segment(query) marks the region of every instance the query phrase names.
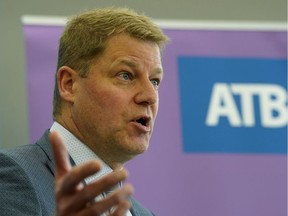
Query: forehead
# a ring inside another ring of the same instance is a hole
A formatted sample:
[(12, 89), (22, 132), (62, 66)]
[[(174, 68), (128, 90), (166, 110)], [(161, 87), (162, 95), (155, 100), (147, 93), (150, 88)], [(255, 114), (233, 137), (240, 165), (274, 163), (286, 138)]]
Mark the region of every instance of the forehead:
[(127, 34), (119, 34), (108, 39), (106, 43), (106, 47), (104, 52), (103, 54), (103, 58), (108, 57), (114, 61), (120, 58), (128, 58), (132, 60), (146, 62), (151, 64), (152, 63), (157, 65), (161, 65), (161, 58), (159, 46), (154, 42), (140, 40), (132, 37)]

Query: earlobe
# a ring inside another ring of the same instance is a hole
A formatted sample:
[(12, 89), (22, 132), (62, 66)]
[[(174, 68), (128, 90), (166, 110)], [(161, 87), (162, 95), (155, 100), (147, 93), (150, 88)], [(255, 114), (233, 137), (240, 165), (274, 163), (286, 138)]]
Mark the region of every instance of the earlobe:
[(77, 74), (78, 73), (71, 68), (67, 66), (60, 67), (57, 73), (57, 77), (59, 93), (62, 99), (63, 100), (69, 102), (74, 102), (74, 90), (73, 86), (74, 86)]

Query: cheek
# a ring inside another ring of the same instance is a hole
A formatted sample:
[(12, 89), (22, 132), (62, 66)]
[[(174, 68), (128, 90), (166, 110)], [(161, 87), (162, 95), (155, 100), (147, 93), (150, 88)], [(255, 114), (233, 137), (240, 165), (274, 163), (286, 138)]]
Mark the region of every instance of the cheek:
[(92, 85), (86, 84), (87, 85), (82, 85), (79, 91), (78, 91), (76, 100), (74, 105), (75, 109), (76, 112), (81, 113), (81, 116), (86, 116), (87, 119), (91, 118), (95, 118), (98, 116), (102, 116), (100, 112), (101, 112), (101, 107), (105, 101), (104, 96), (100, 94), (95, 89)]
[(98, 113), (103, 115), (107, 115), (108, 118), (112, 116), (112, 114), (118, 113), (119, 112), (126, 106), (125, 101), (125, 96), (119, 92), (119, 89), (113, 90), (112, 86), (111, 88), (101, 88), (103, 89), (92, 91), (94, 90), (87, 91), (88, 95), (89, 98), (88, 98), (91, 108), (97, 110)]

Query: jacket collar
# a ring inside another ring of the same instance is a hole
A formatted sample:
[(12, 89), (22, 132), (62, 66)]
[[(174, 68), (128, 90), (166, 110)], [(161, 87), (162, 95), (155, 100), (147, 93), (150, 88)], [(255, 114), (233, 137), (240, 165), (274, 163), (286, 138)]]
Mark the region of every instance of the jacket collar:
[[(47, 162), (47, 166), (50, 170), (54, 177), (55, 175), (55, 162), (54, 157), (49, 139), (50, 129), (46, 130), (42, 136), (35, 144), (39, 146), (45, 153), (48, 159)], [(70, 162), (73, 165), (71, 166), (75, 166), (75, 162), (73, 160), (69, 154)]]

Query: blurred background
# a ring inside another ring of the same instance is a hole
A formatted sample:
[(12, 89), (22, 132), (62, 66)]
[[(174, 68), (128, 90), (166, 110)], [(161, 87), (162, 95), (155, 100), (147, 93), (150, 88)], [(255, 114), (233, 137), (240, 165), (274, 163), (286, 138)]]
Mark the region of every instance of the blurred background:
[[(224, 86), (229, 93), (230, 83), (237, 82), (241, 83), (236, 88), (242, 88), (241, 84), (253, 81), (277, 85), (286, 95), (287, 77), (287, 0), (179, 0), (175, 1), (165, 0), (57, 0), (44, 1), (28, 0), (23, 1), (7, 0), (0, 0), (0, 147), (11, 147), (34, 142), (43, 130), (49, 127), (52, 118), (46, 108), (51, 106), (50, 90), (44, 94), (36, 88), (27, 84), (35, 74), (47, 74), (46, 70), (52, 72), (56, 57), (54, 52), (52, 63), (48, 53), (41, 54), (42, 44), (52, 51), (57, 49), (54, 36), (62, 31), (58, 28), (39, 31), (44, 37), (27, 35), (29, 26), (24, 28), (21, 19), (22, 15), (61, 17), (71, 16), (85, 9), (110, 6), (125, 6), (147, 15), (156, 20), (192, 23), (198, 21), (212, 23), (245, 23), (246, 27), (251, 22), (255, 28), (266, 26), (282, 26), (276, 32), (263, 30), (253, 31), (219, 31), (197, 30), (174, 31), (172, 27), (164, 30), (173, 39), (163, 56), (163, 64), (166, 75), (160, 90), (160, 111), (149, 151), (129, 163), (130, 179), (136, 189), (135, 197), (159, 216), (287, 216), (287, 149), (284, 142), (287, 137), (287, 122), (276, 128), (262, 127), (257, 109), (255, 127), (249, 127), (249, 121), (235, 128), (221, 120), (218, 127), (209, 127), (203, 124), (203, 113), (208, 107), (207, 101), (213, 84), (226, 81)], [(35, 76), (33, 82), (44, 86), (50, 80), (42, 76)], [(239, 99), (235, 93), (231, 98), (235, 100), (236, 107), (240, 108)], [(30, 54), (33, 58), (27, 55), (29, 47), (35, 40), (34, 49)], [(43, 125), (40, 118), (42, 111), (46, 117)], [(41, 64), (47, 60), (49, 67)], [(35, 56), (42, 60), (36, 63)], [(244, 119), (245, 112), (239, 114)], [(219, 141), (226, 145), (216, 145)], [(228, 74), (221, 74), (225, 69)], [(50, 39), (54, 41), (50, 47)], [(49, 88), (54, 86), (49, 82)], [(205, 141), (208, 145), (204, 148)]]

